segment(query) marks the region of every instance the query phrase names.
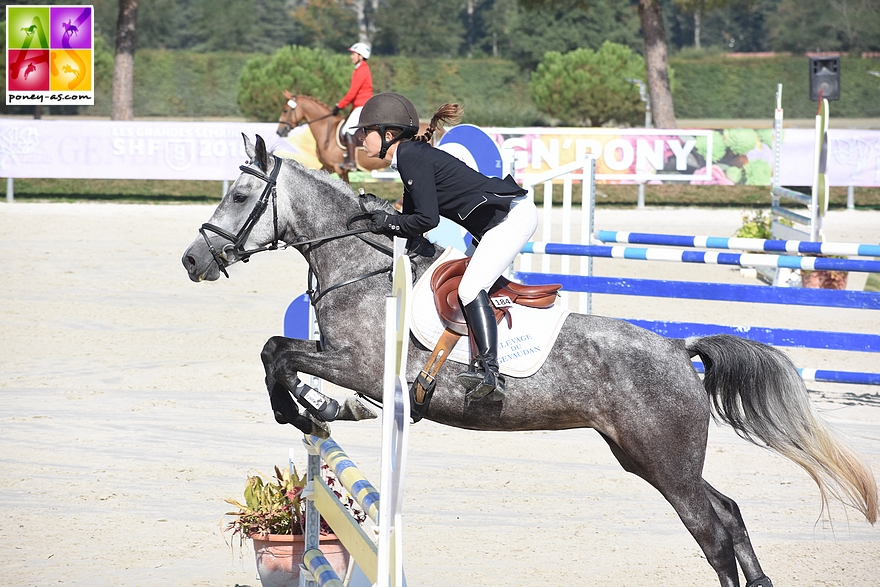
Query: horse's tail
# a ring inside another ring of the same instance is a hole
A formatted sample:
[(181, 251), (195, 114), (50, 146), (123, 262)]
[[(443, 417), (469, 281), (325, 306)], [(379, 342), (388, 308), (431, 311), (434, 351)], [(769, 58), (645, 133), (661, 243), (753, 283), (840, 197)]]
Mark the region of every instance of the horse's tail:
[(827, 507), (829, 494), (857, 509), (873, 524), (878, 518), (878, 494), (876, 482), (870, 469), (855, 453), (839, 440), (815, 411), (809, 399), (806, 388), (794, 365), (786, 355), (773, 347), (731, 335), (715, 335), (684, 340), (690, 356), (699, 355), (704, 364), (705, 372), (703, 383), (712, 404), (715, 417), (732, 426), (740, 436), (758, 445), (764, 444), (800, 465), (814, 480), (820, 489), (823, 511)]

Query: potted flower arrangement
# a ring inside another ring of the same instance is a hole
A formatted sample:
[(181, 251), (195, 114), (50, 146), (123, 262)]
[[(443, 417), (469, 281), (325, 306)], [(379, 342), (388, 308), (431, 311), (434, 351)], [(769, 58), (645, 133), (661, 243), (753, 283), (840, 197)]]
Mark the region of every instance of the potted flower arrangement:
[[(801, 271), (802, 286), (806, 288), (814, 288), (844, 290), (847, 288), (848, 276), (848, 271), (832, 270), (815, 270), (811, 271), (805, 270)], [(819, 258), (837, 258), (844, 259), (847, 257), (830, 255), (815, 255)]]
[[(231, 498), (225, 501), (239, 509), (225, 515), (233, 517), (225, 529), (238, 536), (241, 544), (248, 538), (253, 541), (257, 567), (261, 582), (264, 587), (295, 587), (299, 581), (299, 567), (304, 550), (304, 536), (306, 500), (301, 496), (306, 484), (306, 476), (298, 475), (295, 468), (282, 470), (276, 466), (273, 477), (265, 479), (259, 474), (248, 477), (244, 492), (244, 504)], [(345, 577), (349, 566), (350, 556), (322, 517), (320, 523), (320, 542), (322, 551), (340, 577)], [(342, 496), (343, 488), (327, 465), (322, 465), (322, 477), (358, 522), (364, 522), (367, 516), (349, 495)]]

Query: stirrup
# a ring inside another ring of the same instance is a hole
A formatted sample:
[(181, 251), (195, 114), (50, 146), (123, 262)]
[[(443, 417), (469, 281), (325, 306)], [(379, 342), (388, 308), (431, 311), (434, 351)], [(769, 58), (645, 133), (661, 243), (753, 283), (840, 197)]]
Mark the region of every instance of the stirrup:
[[(496, 371), (487, 368), (484, 360), (477, 358), (469, 370), (459, 374), (457, 378), (460, 384), (464, 386), (467, 391), (466, 395), (466, 399), (470, 401), (476, 401), (481, 400), (487, 397), (491, 400), (496, 401), (501, 401), (504, 397), (504, 379), (502, 375)], [(478, 362), (483, 368), (478, 371), (476, 366)]]

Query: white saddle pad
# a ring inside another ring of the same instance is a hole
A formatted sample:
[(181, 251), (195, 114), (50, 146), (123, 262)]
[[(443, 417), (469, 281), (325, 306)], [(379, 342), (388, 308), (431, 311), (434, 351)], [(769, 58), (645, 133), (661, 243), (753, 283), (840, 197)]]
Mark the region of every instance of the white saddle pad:
[[(512, 328), (508, 328), (506, 319), (498, 327), (498, 360), (502, 374), (514, 377), (527, 377), (532, 375), (541, 367), (554, 343), (569, 311), (557, 305), (547, 309), (538, 309), (514, 304), (510, 309), (512, 316)], [(411, 310), (411, 329), (417, 340), (429, 349), (433, 349), (444, 329), (437, 312), (430, 285), (430, 278), (436, 268), (444, 262), (463, 257), (463, 252), (449, 246), (436, 262), (426, 271), (413, 288)], [(463, 364), (469, 364), (470, 356), (468, 337), (461, 337), (448, 359)]]

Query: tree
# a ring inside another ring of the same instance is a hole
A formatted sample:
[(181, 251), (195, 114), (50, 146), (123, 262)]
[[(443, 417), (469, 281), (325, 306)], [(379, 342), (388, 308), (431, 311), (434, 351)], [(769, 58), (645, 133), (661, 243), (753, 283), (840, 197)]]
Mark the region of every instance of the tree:
[(606, 40), (636, 48), (640, 43), (638, 13), (633, 5), (615, 0), (592, 0), (590, 7), (584, 7), (579, 0), (560, 2), (553, 4), (545, 4), (531, 8), (521, 7), (513, 11), (509, 33), (510, 57), (525, 70), (533, 70), (549, 50), (564, 53), (580, 48), (598, 49)]
[(768, 16), (768, 32), (773, 50), (798, 52), (809, 51), (877, 51), (880, 47), (880, 11), (878, 11), (877, 0), (833, 0), (829, 2), (822, 0), (783, 0), (778, 4), (778, 9)]
[[(647, 79), (652, 107), (653, 121), (658, 128), (676, 128), (676, 123), (667, 67), (668, 63), (666, 43), (666, 34), (662, 16), (661, 0), (638, 0), (638, 11), (644, 42), (647, 71)], [(596, 0), (518, 0), (526, 8), (568, 6), (589, 9), (595, 5)]]
[(119, 0), (119, 6), (116, 33), (116, 50), (112, 91), (111, 120), (133, 120), (133, 89), (134, 57), (137, 40), (136, 28), (138, 0)]
[(529, 86), (532, 98), (539, 110), (559, 119), (562, 124), (585, 126), (600, 126), (611, 121), (621, 124), (637, 125), (645, 116), (638, 88), (629, 80), (645, 78), (645, 60), (628, 47), (606, 41), (597, 52), (584, 48), (565, 53), (549, 52), (533, 74)]
[(651, 102), (653, 123), (656, 128), (675, 128), (676, 124), (668, 71), (666, 36), (659, 0), (638, 0), (638, 10), (645, 42), (645, 53), (647, 69), (647, 80)]
[(295, 94), (303, 94), (331, 104), (342, 96), (348, 87), (351, 74), (351, 64), (348, 55), (333, 54), (323, 50), (296, 46), (287, 46), (278, 50), (270, 57), (261, 57), (250, 60), (241, 73), (237, 99), (240, 110), (249, 118), (256, 120), (276, 120), (281, 111), (284, 100), (282, 93), (285, 89)]
[(375, 19), (376, 32), (373, 49), (383, 54), (402, 54), (413, 57), (448, 57), (457, 56), (464, 43), (464, 28), (458, 16), (464, 7), (458, 0), (434, 0), (428, 3), (421, 0), (388, 0), (380, 4)]
[(675, 3), (680, 9), (693, 15), (694, 33), (694, 48), (701, 49), (701, 28), (702, 18), (705, 13), (716, 8), (721, 5), (726, 4), (727, 0), (675, 0)]
[[(295, 18), (300, 25), (303, 33), (301, 41), (301, 45), (337, 52), (344, 52), (354, 43), (362, 39), (359, 29), (358, 14), (353, 3), (347, 0), (341, 2), (337, 0), (311, 0), (306, 4), (300, 4), (295, 11)], [(364, 5), (362, 0), (360, 6), (363, 10)]]

